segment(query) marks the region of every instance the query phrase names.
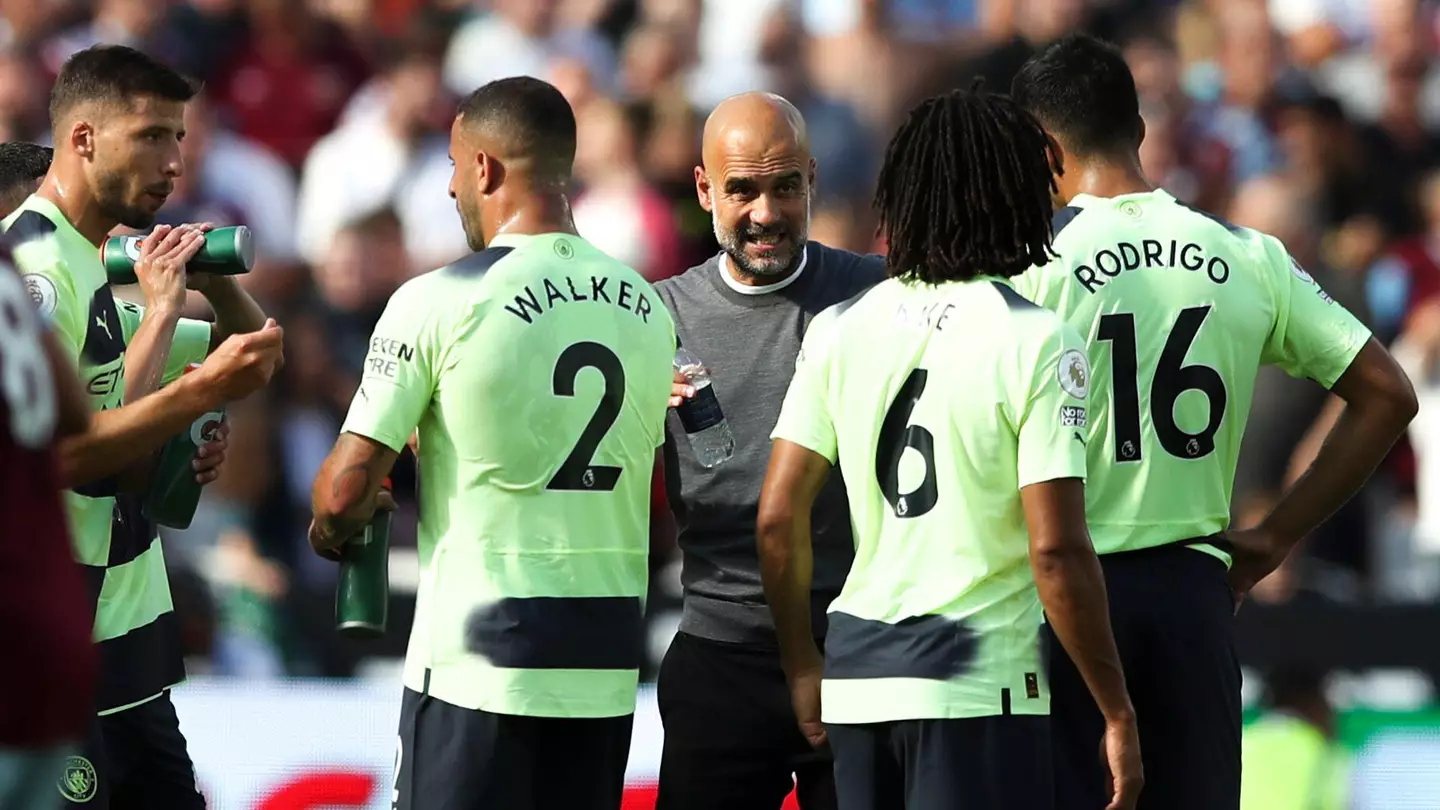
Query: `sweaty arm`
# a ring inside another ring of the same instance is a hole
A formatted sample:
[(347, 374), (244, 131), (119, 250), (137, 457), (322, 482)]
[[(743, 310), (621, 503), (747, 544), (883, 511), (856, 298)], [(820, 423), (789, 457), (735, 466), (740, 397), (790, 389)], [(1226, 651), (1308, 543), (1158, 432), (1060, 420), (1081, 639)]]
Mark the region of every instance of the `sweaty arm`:
[(761, 492), (757, 521), (757, 549), (763, 588), (775, 623), (783, 668), (790, 678), (806, 673), (817, 674), (823, 661), (814, 637), (810, 608), (813, 571), (811, 509), (838, 456), (837, 440), (829, 403), (828, 372), (834, 317), (822, 312), (807, 330), (787, 394), (772, 434), (772, 452)]
[(266, 320), (266, 316), (262, 308), (239, 284), (235, 278), (227, 276), (211, 276), (203, 292), (216, 317), (209, 348), (212, 352), (230, 336), (257, 331), (262, 328)]
[(810, 608), (813, 573), (813, 551), (811, 529), (811, 509), (833, 466), (828, 459), (792, 441), (776, 438), (762, 488), (757, 523), (757, 544), (762, 582), (777, 634), (783, 668), (788, 675), (818, 670), (823, 659), (814, 638)]
[(1084, 478), (1086, 471), (1086, 402), (1090, 373), (1082, 340), (1072, 328), (1056, 322), (1038, 355), (1023, 357), (1016, 364), (1026, 376), (1016, 391), (1013, 415), (1017, 444), (1017, 478), (1028, 533), (1030, 562), (1047, 621), (1076, 667), (1107, 721), (1124, 723), (1133, 719), (1133, 710), (1109, 621), (1107, 596), (1101, 568), (1086, 525)]
[[(434, 303), (423, 301), (415, 280), (404, 286), (391, 298), (375, 329), (361, 379), (335, 447), (324, 463), (312, 489), (313, 516), (309, 536), (313, 550), (333, 559), (337, 550), (368, 522), (380, 504), (381, 485), (430, 405), (435, 389), (434, 369), (439, 359), (431, 318)], [(413, 351), (397, 355), (388, 354), (387, 347), (396, 345), (413, 346)]]
[(1271, 277), (1278, 277), (1277, 311), (1281, 312), (1263, 358), (1295, 376), (1308, 377), (1329, 388), (1344, 404), (1309, 467), (1296, 478), (1258, 528), (1275, 545), (1276, 565), (1290, 549), (1360, 490), (1415, 416), (1418, 406), (1411, 382), (1395, 360), (1356, 318), (1322, 291), (1302, 269), (1287, 258)]
[(343, 433), (315, 479), (312, 491), (312, 523), (309, 530), (309, 539), (313, 549), (325, 556), (332, 556), (336, 549), (360, 531), (375, 513), (382, 485), (399, 455), (397, 451), (366, 437), (352, 433)]
[[(180, 377), (188, 365), (203, 363), (216, 344), (214, 338), (216, 331), (209, 322), (176, 317), (172, 314), (153, 310), (129, 301), (117, 300), (117, 311), (127, 346), (125, 362), (126, 380), (126, 402), (133, 402)], [(152, 329), (154, 337), (169, 333), (169, 344), (156, 345), (147, 356), (140, 350), (146, 331)], [(144, 378), (136, 380), (132, 372)]]
[(1049, 625), (1081, 675), (1101, 712), (1109, 720), (1123, 720), (1134, 715), (1110, 625), (1105, 580), (1086, 527), (1084, 481), (1077, 478), (1063, 478), (1032, 484), (1020, 490), (1030, 541), (1030, 559), (1040, 599)]
[[(185, 428), (216, 404), (197, 381), (184, 380), (130, 406), (90, 413), (88, 430), (62, 439), (57, 445), (62, 479), (68, 488), (89, 487), (114, 488), (105, 480), (147, 458), (168, 439)], [(87, 329), (89, 302), (82, 304), (74, 291), (70, 275), (41, 243), (18, 246), (15, 250), (17, 263), (26, 274), (27, 283), (39, 291), (40, 314), (51, 324), (54, 344), (71, 364), (78, 364)]]

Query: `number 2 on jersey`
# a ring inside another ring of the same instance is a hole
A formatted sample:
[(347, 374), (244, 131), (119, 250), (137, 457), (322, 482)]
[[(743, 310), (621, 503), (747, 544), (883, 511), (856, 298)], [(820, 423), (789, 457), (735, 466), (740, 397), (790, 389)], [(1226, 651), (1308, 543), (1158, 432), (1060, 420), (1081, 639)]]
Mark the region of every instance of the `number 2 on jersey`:
[[(1204, 365), (1184, 365), (1185, 358), (1212, 307), (1207, 305), (1182, 309), (1168, 336), (1150, 385), (1150, 411), (1152, 423), (1161, 446), (1169, 455), (1184, 459), (1199, 459), (1215, 450), (1214, 438), (1223, 420), (1228, 395), (1223, 378), (1215, 369)], [(1112, 406), (1114, 421), (1116, 462), (1136, 462), (1143, 459), (1135, 317), (1128, 312), (1101, 316), (1097, 338), (1110, 343), (1113, 384)], [(1175, 423), (1174, 404), (1184, 392), (1192, 390), (1203, 393), (1208, 401), (1207, 424), (1196, 434), (1187, 433)]]
[[(918, 368), (911, 371), (885, 415), (877, 442), (875, 469), (878, 483), (885, 498), (898, 518), (916, 518), (932, 510), (938, 501), (933, 434), (924, 426), (908, 424), (910, 417), (928, 379), (928, 371)], [(925, 465), (924, 479), (917, 488), (907, 493), (899, 492), (899, 472), (900, 462), (906, 448), (912, 448), (919, 452)]]
[(578, 376), (584, 368), (594, 368), (603, 374), (604, 388), (594, 412), (573, 448), (547, 485), (546, 490), (563, 491), (614, 491), (622, 470), (620, 466), (592, 465), (593, 454), (620, 414), (624, 400), (625, 376), (622, 361), (608, 348), (596, 342), (580, 342), (568, 346), (557, 359), (553, 375), (553, 392), (556, 396), (573, 397)]

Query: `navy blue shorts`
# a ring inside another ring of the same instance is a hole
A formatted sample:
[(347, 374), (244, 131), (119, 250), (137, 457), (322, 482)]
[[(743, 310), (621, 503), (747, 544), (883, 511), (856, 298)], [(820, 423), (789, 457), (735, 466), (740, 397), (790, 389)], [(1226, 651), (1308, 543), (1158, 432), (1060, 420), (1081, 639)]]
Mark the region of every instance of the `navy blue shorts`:
[(834, 768), (838, 810), (1055, 810), (1048, 717), (1006, 715), (963, 719), (922, 719), (858, 725), (825, 724), (835, 761)]
[(67, 758), (59, 783), (60, 794), (68, 800), (65, 806), (95, 810), (203, 810), (206, 805), (168, 690), (159, 697), (123, 711), (97, 718), (79, 754)]
[(616, 810), (621, 804), (634, 715), (606, 718), (557, 718), (504, 715), (459, 707), (406, 688), (402, 700), (393, 803), (396, 810)]
[[(1241, 676), (1233, 642), (1233, 601), (1223, 562), (1182, 545), (1102, 556), (1111, 622), (1137, 717), (1145, 779), (1138, 803), (1139, 810), (1238, 810), (1240, 801), (1241, 751)], [(1057, 790), (1061, 807), (1077, 810), (1101, 810), (1110, 798), (1099, 754), (1104, 721), (1076, 669), (1047, 627)]]

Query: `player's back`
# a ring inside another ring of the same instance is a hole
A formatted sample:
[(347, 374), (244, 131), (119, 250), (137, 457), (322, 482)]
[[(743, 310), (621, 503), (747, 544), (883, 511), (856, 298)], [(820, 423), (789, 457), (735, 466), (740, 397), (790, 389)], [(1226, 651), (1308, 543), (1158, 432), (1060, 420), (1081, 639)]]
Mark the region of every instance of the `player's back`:
[[(1016, 279), (1016, 288), (1029, 298), (1059, 313), (1086, 338), (1094, 368), (1087, 491), (1088, 520), (1097, 553), (1137, 550), (1210, 536), (1229, 524), (1232, 485), (1258, 367), (1271, 363), (1331, 386), (1366, 340), (1368, 332), (1318, 288), (1275, 238), (1191, 209), (1160, 190), (1111, 198), (1080, 195), (1055, 216), (1055, 260)], [(1202, 544), (1200, 549), (1224, 555)]]
[[(668, 406), (676, 339), (671, 319), (644, 278), (574, 235), (501, 236), (485, 251), (406, 284), (389, 305), (423, 319), (418, 347), (387, 338), (384, 323), (376, 331), (359, 397), (393, 364), (395, 375), (414, 377), (399, 367), (422, 365), (432, 391), (419, 418), (421, 592), (409, 666), (434, 667), (429, 692), (458, 705), (505, 713), (557, 716), (613, 716), (633, 710), (636, 669), (595, 665), (573, 655), (577, 643), (601, 648), (600, 657), (613, 662), (640, 646), (640, 607), (648, 580), (650, 483)], [(568, 681), (565, 670), (610, 669), (616, 677)]]
[(31, 301), (5, 250), (0, 250), (0, 437), (0, 510), (6, 526), (0, 533), (0, 649), (8, 663), (0, 668), (0, 694), (5, 695), (0, 714), (0, 747), (53, 745), (78, 740), (93, 709), (89, 693), (94, 668), (87, 603), (79, 569), (73, 560), (53, 449), (57, 415), (56, 393)]
[[(1037, 481), (1083, 474), (1083, 451), (1072, 427), (1084, 425), (1085, 362), (1079, 337), (1053, 314), (1023, 299), (1001, 281), (983, 280), (936, 285), (890, 280), (816, 318), (805, 344), (803, 364), (820, 361), (840, 466), (846, 482), (855, 531), (856, 558), (842, 593), (831, 605), (825, 683), (827, 721), (868, 722), (905, 717), (959, 717), (991, 715), (1010, 709), (1019, 714), (1044, 714), (1049, 702), (1036, 675), (1040, 670), (1038, 634), (1043, 617), (1028, 559), (1028, 540), (1019, 489)], [(894, 647), (889, 677), (912, 678), (900, 687), (874, 673), (878, 634), (895, 635), (899, 624), (910, 645)], [(1058, 455), (1070, 459), (1069, 466), (1052, 463)]]

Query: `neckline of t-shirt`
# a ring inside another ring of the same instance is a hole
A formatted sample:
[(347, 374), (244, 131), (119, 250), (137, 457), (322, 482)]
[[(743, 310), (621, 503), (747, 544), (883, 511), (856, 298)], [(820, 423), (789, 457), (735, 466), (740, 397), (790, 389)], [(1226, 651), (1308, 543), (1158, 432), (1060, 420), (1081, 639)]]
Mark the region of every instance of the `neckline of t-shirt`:
[(801, 261), (795, 271), (782, 280), (767, 285), (745, 285), (735, 279), (730, 267), (730, 257), (722, 251), (717, 262), (717, 272), (726, 286), (734, 292), (742, 296), (753, 297), (765, 295), (779, 291), (794, 284), (802, 275), (807, 267), (809, 250), (807, 245), (802, 251)]
[(1143, 198), (1153, 198), (1157, 197), (1164, 200), (1174, 200), (1172, 196), (1162, 188), (1158, 187), (1149, 191), (1118, 195), (1111, 197), (1103, 197), (1086, 193), (1080, 193), (1074, 196), (1068, 204), (1069, 207), (1083, 208), (1089, 205), (1114, 203)]

